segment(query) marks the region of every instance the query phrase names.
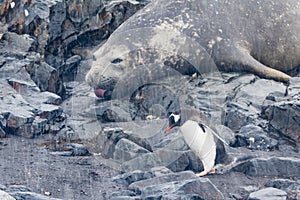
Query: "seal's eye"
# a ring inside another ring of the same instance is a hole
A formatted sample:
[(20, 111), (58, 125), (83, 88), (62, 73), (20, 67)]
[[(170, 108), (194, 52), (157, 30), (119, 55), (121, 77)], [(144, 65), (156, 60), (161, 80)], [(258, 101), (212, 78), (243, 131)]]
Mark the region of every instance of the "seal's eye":
[(124, 60), (120, 58), (117, 58), (112, 61), (110, 62), (114, 64), (120, 63)]

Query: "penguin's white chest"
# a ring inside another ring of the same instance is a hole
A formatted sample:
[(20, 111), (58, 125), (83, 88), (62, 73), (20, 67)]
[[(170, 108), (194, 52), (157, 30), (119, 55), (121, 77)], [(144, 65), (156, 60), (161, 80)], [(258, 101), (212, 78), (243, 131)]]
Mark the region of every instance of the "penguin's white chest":
[(179, 128), (182, 133), (185, 141), (190, 148), (198, 157), (202, 162), (204, 166), (204, 169), (210, 171), (213, 167), (215, 162), (216, 152), (216, 145), (212, 131), (210, 128), (205, 126), (205, 133), (203, 130), (199, 125), (198, 123), (194, 121), (188, 120)]

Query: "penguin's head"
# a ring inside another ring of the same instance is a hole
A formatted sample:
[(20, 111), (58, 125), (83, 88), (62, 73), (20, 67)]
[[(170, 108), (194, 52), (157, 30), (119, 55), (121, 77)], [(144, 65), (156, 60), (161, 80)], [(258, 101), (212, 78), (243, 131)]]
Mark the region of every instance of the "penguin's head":
[(170, 113), (169, 116), (168, 121), (169, 119), (169, 125), (165, 132), (165, 133), (169, 133), (172, 128), (176, 126), (180, 126), (181, 122), (181, 117), (179, 113)]

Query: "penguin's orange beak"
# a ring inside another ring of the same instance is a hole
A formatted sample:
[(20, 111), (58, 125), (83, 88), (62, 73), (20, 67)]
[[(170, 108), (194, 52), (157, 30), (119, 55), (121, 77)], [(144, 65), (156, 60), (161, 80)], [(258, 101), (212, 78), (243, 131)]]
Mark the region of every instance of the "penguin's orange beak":
[(165, 131), (165, 132), (167, 135), (174, 126), (172, 125), (168, 127)]

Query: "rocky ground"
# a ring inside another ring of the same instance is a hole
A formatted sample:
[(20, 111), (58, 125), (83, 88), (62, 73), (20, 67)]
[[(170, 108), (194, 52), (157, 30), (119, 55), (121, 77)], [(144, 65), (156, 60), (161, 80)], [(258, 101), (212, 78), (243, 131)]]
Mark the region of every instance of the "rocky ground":
[[(299, 177), (300, 161), (299, 151), (300, 113), (300, 76), (296, 76), (287, 84), (259, 78), (251, 74), (221, 73), (190, 77), (186, 76), (168, 77), (157, 84), (146, 85), (131, 93), (127, 98), (110, 100), (96, 98), (94, 92), (84, 81), (84, 76), (89, 68), (93, 50), (123, 21), (147, 3), (147, 1), (36, 1), (1, 1), (0, 51), (0, 199), (173, 199), (300, 199), (300, 181)], [(165, 136), (164, 131), (167, 125), (166, 108), (178, 109), (180, 107), (201, 110), (225, 142), (225, 146), (228, 159), (216, 166), (218, 173), (201, 178), (196, 177), (194, 173), (202, 170), (202, 164), (189, 149), (177, 129)]]

